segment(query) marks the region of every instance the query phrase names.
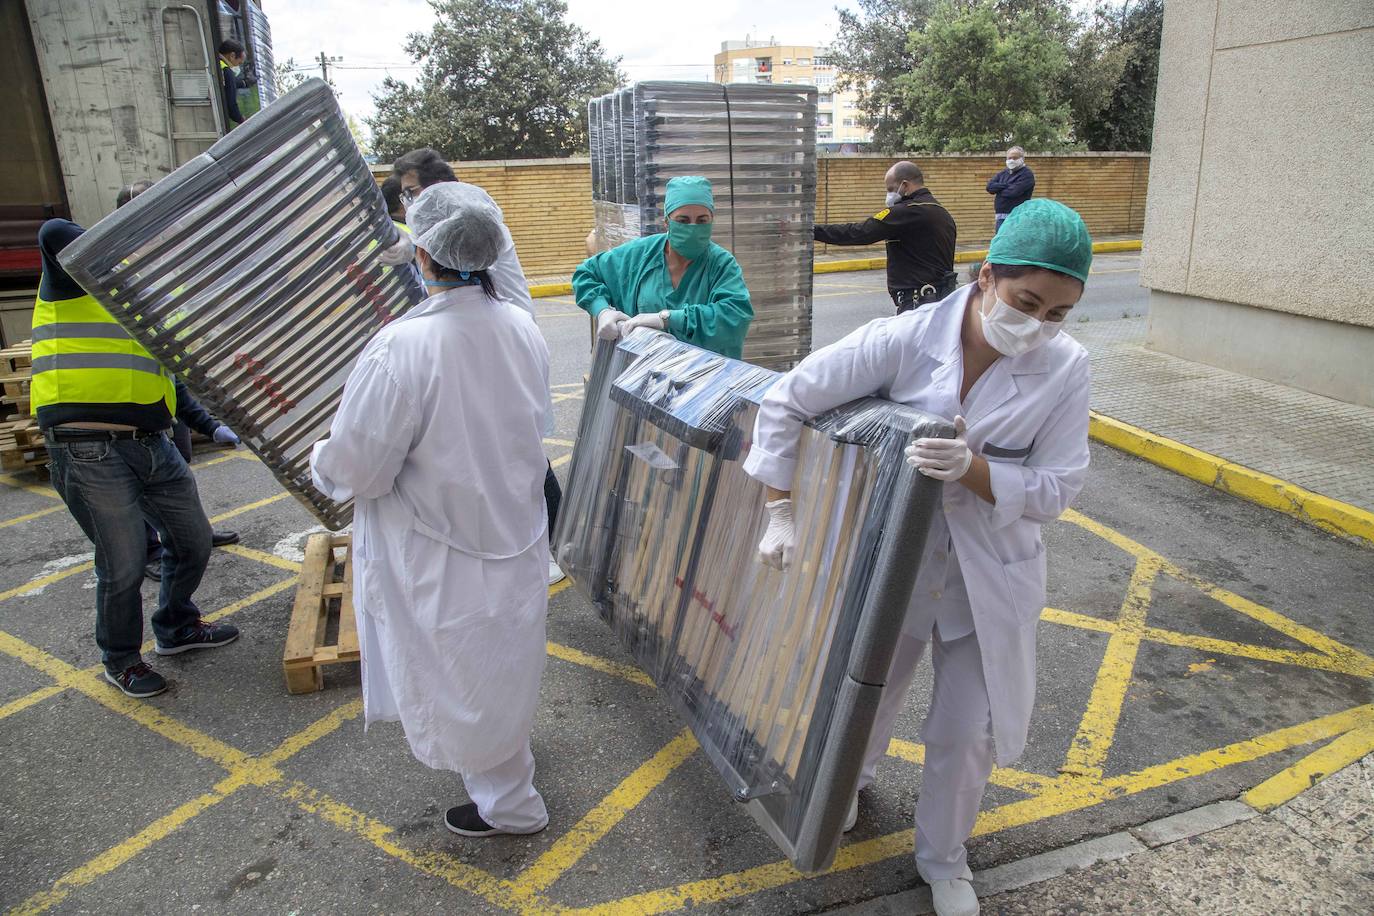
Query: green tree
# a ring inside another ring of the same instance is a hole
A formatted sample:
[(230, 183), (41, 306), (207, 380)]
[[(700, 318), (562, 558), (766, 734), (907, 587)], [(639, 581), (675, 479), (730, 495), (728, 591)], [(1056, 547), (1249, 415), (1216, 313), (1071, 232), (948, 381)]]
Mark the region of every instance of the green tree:
[(1054, 4), (1038, 4), (1007, 16), (993, 2), (954, 2), (945, 0), (936, 7), (922, 32), (911, 38), (911, 49), (918, 62), (914, 70), (897, 79), (907, 118), (901, 134), (908, 148), (920, 151), (987, 151), (1015, 143), (1033, 150), (1061, 149), (1071, 145), (1069, 107), (1062, 99), (1062, 87), (1069, 57), (1062, 36), (1072, 30), (1059, 22)]
[(911, 36), (923, 28), (936, 0), (858, 0), (858, 10), (836, 9), (839, 20), (837, 35), (830, 49), (830, 57), (838, 72), (837, 89), (856, 91), (862, 120), (873, 132), (873, 146), (878, 149), (899, 150), (903, 142), (902, 129), (906, 114), (904, 101), (896, 81), (915, 68), (917, 61), (911, 46)]
[(1130, 49), (1121, 39), (1120, 23), (1109, 3), (1100, 3), (1093, 12), (1082, 19), (1078, 30), (1068, 43), (1069, 68), (1066, 74), (1064, 91), (1069, 105), (1076, 139), (1087, 142), (1092, 125), (1096, 125), (1113, 97), (1130, 54)]
[(1075, 112), (1076, 134), (1094, 150), (1149, 151), (1151, 147), (1164, 5), (1163, 0), (1142, 0), (1133, 4), (1126, 0), (1115, 17), (1119, 25), (1115, 53), (1121, 61), (1121, 68), (1103, 104), (1094, 114), (1082, 118)]
[(414, 85), (387, 76), (375, 98), (376, 113), (368, 120), (377, 156), (384, 162), (414, 148), (430, 146), (452, 159), (553, 157), (586, 149), (585, 102), (620, 85), (619, 58), (608, 59), (600, 43), (567, 19), (567, 5), (561, 0), (429, 0), (438, 21), (428, 33), (410, 34), (405, 52), (423, 69)]

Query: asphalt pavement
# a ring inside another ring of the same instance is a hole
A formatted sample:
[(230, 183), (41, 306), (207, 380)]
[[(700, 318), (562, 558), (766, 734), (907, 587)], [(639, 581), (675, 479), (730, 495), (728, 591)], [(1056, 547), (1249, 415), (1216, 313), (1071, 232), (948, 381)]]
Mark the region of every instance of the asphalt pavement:
[[(148, 702), (125, 699), (96, 677), (89, 544), (49, 490), (29, 477), (10, 477), (0, 489), (0, 739), (9, 765), (0, 786), (0, 906), (26, 912), (364, 913), (475, 912), (819, 912), (902, 894), (919, 885), (911, 857), (911, 815), (920, 784), (919, 720), (929, 696), (929, 672), (923, 672), (886, 760), (831, 874), (797, 875), (730, 794), (674, 716), (575, 589), (558, 589), (550, 604), (550, 657), (533, 742), (551, 827), (536, 837), (466, 840), (443, 831), (442, 810), (464, 800), (459, 779), (415, 763), (396, 725), (362, 729), (356, 665), (330, 667), (321, 693), (286, 694), (280, 658), (304, 538), (318, 527), (247, 453), (211, 450), (196, 458), (202, 498), (216, 525), (242, 531), (241, 547), (216, 551), (198, 599), (204, 610), (236, 621), (245, 635), (231, 647), (156, 661), (175, 689)], [(975, 870), (993, 869), (1245, 794), (1276, 793), (1322, 749), (1372, 726), (1374, 631), (1367, 625), (1374, 566), (1362, 548), (1095, 444), (1090, 478), (1073, 512), (1045, 529), (1050, 565), (1049, 606), (1041, 617), (1037, 712), (1024, 758), (995, 774), (969, 851)], [(552, 353), (558, 429), (546, 445), (559, 471), (566, 473), (588, 364), (588, 323), (569, 299), (539, 300), (539, 319)], [(817, 276), (816, 346), (891, 311), (879, 272)], [(1132, 256), (1103, 256), (1073, 320), (1102, 321), (1144, 313)]]

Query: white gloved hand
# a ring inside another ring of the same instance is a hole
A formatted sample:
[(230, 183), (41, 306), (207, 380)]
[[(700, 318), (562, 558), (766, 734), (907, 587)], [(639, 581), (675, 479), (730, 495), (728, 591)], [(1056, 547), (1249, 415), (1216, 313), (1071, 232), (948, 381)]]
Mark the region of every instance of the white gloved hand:
[(383, 250), (379, 255), (379, 259), (382, 264), (389, 267), (395, 267), (407, 264), (414, 258), (415, 247), (413, 242), (407, 233), (401, 231), (399, 240), (395, 244)]
[(213, 432), (212, 438), (214, 442), (221, 444), (230, 444), (237, 447), (240, 443), (240, 438), (230, 428), (221, 423)]
[(634, 316), (627, 321), (622, 330), (622, 334), (629, 334), (634, 328), (643, 327), (661, 331), (665, 329), (665, 323), (659, 312), (646, 312)]
[(954, 439), (934, 438), (921, 438), (914, 441), (905, 451), (907, 463), (924, 475), (944, 481), (956, 481), (966, 474), (974, 457), (966, 441), (967, 428), (963, 416), (955, 416), (955, 435)]
[(764, 503), (769, 515), (769, 525), (758, 547), (759, 559), (763, 564), (784, 571), (790, 567), (796, 543), (796, 535), (792, 512), (792, 501), (789, 497)]
[(622, 334), (622, 324), (629, 321), (629, 316), (613, 308), (606, 308), (596, 316), (596, 334), (599, 340), (615, 340), (620, 338)]

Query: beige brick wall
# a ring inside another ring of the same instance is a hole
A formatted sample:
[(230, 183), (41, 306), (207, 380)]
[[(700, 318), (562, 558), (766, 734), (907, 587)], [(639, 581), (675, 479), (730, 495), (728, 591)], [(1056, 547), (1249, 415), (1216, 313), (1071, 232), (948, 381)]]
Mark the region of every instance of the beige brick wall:
[[(490, 161), (453, 163), (460, 179), (485, 188), (502, 208), (527, 276), (531, 279), (569, 274), (584, 256), (584, 238), (593, 225), (589, 164), (584, 158), (557, 160)], [(1080, 211), (1094, 235), (1141, 233), (1150, 159), (1144, 154), (1089, 153), (1027, 158), (1037, 177), (1036, 196), (1053, 196)], [(987, 180), (1004, 165), (1001, 155), (942, 155), (914, 158), (926, 174), (927, 185), (957, 219), (960, 244), (986, 242), (993, 228), (992, 197), (984, 190)], [(883, 175), (896, 157), (867, 155), (821, 158), (818, 165), (817, 222), (838, 222), (863, 219), (883, 207)], [(847, 249), (856, 256), (868, 256), (882, 247)], [(383, 165), (374, 170), (380, 180), (390, 173)], [(830, 246), (818, 246), (818, 253)]]

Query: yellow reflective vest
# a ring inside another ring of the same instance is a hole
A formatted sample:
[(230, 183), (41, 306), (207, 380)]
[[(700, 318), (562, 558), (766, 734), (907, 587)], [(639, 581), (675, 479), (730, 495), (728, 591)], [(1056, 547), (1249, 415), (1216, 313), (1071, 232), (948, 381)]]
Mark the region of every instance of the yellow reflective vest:
[(139, 343), (131, 337), (93, 296), (86, 295), (54, 302), (36, 298), (32, 329), (32, 365), (31, 404), (36, 413), (41, 407), (68, 404), (115, 405), (123, 404), (150, 405), (162, 400), (170, 417), (176, 414), (176, 397), (173, 376)]

